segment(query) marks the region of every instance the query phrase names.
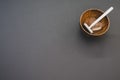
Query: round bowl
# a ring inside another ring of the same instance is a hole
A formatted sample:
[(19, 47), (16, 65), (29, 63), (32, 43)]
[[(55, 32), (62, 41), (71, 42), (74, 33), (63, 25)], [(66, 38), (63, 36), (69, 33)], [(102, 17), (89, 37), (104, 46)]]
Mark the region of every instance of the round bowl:
[(86, 28), (84, 25), (85, 22), (89, 27), (98, 17), (100, 17), (103, 13), (103, 11), (98, 9), (89, 9), (85, 11), (84, 11), (80, 17), (80, 26), (83, 31), (89, 35), (94, 36), (100, 36), (104, 34), (108, 31), (110, 25), (110, 21), (108, 17), (109, 16), (106, 16), (96, 24), (96, 25), (91, 28), (92, 30), (93, 28), (93, 33), (90, 33)]

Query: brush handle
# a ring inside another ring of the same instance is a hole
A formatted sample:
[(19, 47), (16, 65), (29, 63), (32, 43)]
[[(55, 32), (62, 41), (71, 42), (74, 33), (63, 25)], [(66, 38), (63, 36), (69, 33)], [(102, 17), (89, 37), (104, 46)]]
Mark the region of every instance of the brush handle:
[(102, 15), (91, 24), (89, 28), (93, 28), (91, 27), (95, 26), (96, 22), (97, 23), (102, 19), (114, 9), (115, 8), (111, 7), (109, 9), (105, 11)]

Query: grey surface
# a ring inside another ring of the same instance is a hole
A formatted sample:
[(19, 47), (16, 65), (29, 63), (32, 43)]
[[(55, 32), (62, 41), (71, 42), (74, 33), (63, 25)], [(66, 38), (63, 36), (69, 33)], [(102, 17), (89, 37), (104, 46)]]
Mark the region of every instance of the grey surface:
[[(0, 80), (120, 80), (120, 24), (120, 0), (37, 0), (0, 0)], [(79, 17), (84, 10), (91, 8), (98, 8), (104, 10), (108, 9), (112, 4), (115, 9), (109, 15), (111, 22), (110, 29), (107, 34), (101, 37), (97, 38), (93, 38), (85, 36), (81, 31), (79, 27)]]

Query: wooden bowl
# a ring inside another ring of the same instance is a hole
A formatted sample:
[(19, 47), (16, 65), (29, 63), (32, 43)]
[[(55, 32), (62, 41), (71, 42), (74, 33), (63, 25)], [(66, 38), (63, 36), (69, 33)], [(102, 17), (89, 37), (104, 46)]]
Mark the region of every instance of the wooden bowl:
[(101, 29), (93, 31), (93, 33), (90, 33), (86, 28), (84, 25), (84, 23), (87, 23), (89, 27), (98, 17), (100, 17), (103, 13), (103, 11), (98, 9), (89, 9), (85, 11), (84, 11), (80, 17), (80, 26), (83, 31), (89, 35), (94, 36), (100, 36), (104, 34), (108, 31), (110, 25), (110, 21), (108, 17), (109, 16), (106, 16), (94, 26), (93, 27), (92, 26), (93, 30), (98, 27), (101, 27)]

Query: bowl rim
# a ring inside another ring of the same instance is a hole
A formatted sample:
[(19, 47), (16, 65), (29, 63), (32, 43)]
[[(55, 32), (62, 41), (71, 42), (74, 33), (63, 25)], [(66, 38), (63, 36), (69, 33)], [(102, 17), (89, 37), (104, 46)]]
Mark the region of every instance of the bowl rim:
[(80, 22), (79, 20), (80, 24), (80, 29), (81, 27), (83, 31), (89, 35), (94, 36), (99, 36), (103, 35), (109, 30), (110, 26), (110, 20), (107, 14), (107, 17), (106, 15), (108, 22), (108, 28), (103, 32), (99, 34), (92, 34), (85, 30), (82, 25), (81, 20), (84, 14), (88, 11), (92, 10), (96, 10), (101, 12), (104, 13), (104, 11), (100, 9), (95, 8), (92, 8), (88, 9), (82, 12), (81, 16), (80, 17)]

